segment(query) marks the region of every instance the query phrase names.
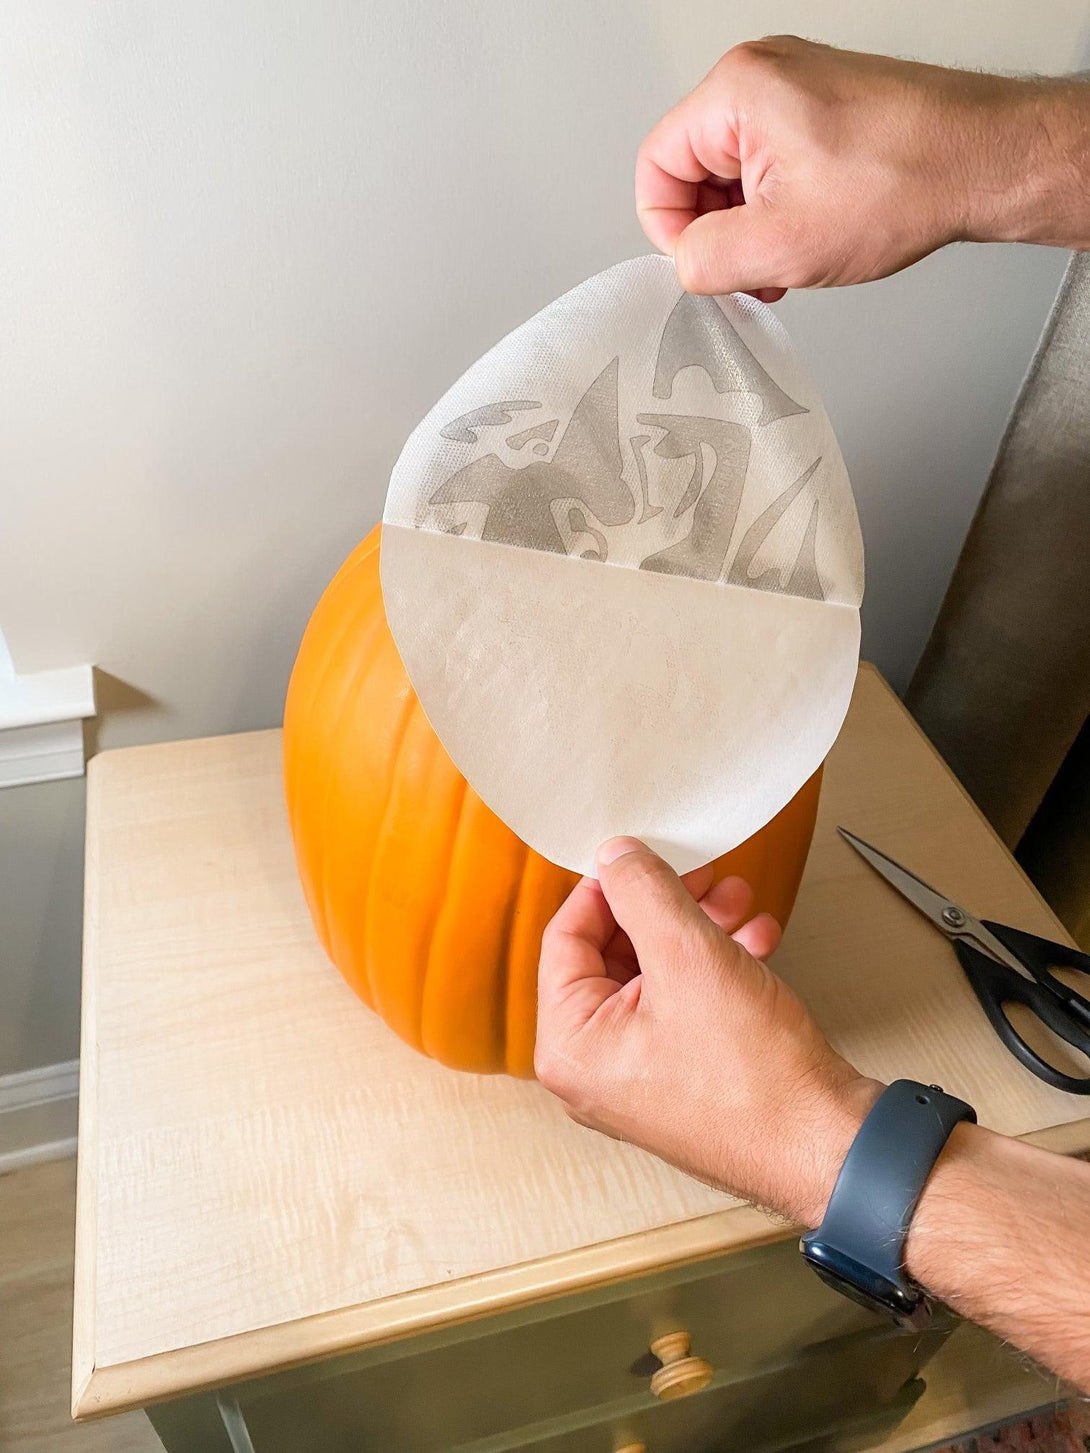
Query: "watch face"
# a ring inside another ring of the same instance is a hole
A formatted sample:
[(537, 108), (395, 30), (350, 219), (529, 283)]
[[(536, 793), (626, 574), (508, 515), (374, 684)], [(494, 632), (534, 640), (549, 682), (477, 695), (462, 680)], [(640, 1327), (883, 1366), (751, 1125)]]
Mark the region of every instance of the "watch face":
[(902, 1325), (915, 1328), (927, 1325), (931, 1318), (930, 1304), (923, 1294), (893, 1281), (838, 1251), (826, 1242), (805, 1241), (799, 1245), (803, 1256), (823, 1281), (836, 1291), (870, 1310), (886, 1314)]

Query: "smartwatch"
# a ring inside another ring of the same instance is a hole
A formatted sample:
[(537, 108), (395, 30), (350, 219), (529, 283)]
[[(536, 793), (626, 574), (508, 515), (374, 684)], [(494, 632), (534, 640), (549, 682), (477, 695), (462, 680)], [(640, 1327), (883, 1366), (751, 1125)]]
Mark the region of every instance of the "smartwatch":
[(801, 1254), (828, 1285), (867, 1308), (886, 1313), (903, 1326), (920, 1328), (931, 1320), (931, 1305), (923, 1291), (909, 1280), (904, 1271), (904, 1248), (912, 1215), (929, 1176), (954, 1127), (962, 1121), (976, 1122), (974, 1108), (936, 1087), (898, 1079), (884, 1090), (863, 1122), (841, 1167), (821, 1225), (800, 1240)]

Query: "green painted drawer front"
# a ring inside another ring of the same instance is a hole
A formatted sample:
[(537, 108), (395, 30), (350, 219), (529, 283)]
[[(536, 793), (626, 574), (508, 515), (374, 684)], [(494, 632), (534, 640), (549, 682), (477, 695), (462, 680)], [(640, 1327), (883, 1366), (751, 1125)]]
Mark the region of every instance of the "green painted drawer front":
[(566, 1312), (563, 1300), (538, 1309), (534, 1319), (493, 1332), (487, 1320), (466, 1328), (461, 1339), (429, 1350), (410, 1341), (388, 1350), (384, 1361), (345, 1366), (347, 1358), (237, 1389), (238, 1402), (257, 1453), (283, 1453), (313, 1446), (334, 1453), (435, 1453), (634, 1397), (658, 1409), (649, 1392), (649, 1378), (657, 1363), (649, 1354), (650, 1341), (666, 1331), (685, 1330), (692, 1335), (692, 1352), (711, 1362), (718, 1381), (737, 1381), (763, 1366), (784, 1363), (802, 1349), (860, 1330), (885, 1331), (885, 1323), (827, 1289), (802, 1261), (792, 1240), (680, 1272), (670, 1284), (632, 1282), (604, 1303)]
[(619, 1408), (560, 1435), (530, 1429), (467, 1447), (452, 1448), (449, 1453), (511, 1453), (522, 1447), (537, 1453), (611, 1453), (627, 1444), (643, 1443), (648, 1453), (768, 1453), (795, 1448), (800, 1453), (844, 1453), (861, 1446), (872, 1447), (884, 1432), (891, 1432), (914, 1405), (925, 1384), (914, 1375), (946, 1335), (942, 1330), (923, 1336), (890, 1331), (857, 1335), (804, 1351), (789, 1365), (725, 1385), (718, 1379), (701, 1394), (628, 1412)]

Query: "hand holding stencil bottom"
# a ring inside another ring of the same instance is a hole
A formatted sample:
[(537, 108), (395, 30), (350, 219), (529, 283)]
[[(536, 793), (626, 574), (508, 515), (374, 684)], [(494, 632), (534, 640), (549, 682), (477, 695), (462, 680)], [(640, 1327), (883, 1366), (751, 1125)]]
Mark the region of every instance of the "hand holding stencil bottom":
[[(539, 980), (538, 1076), (580, 1123), (650, 1150), (694, 1176), (809, 1227), (821, 1225), (847, 1153), (885, 1086), (860, 1074), (835, 1051), (796, 995), (761, 960), (778, 942), (778, 929), (764, 915), (747, 920), (751, 900), (745, 884), (729, 877), (711, 889), (707, 869), (680, 879), (663, 860), (633, 839), (606, 842), (599, 854), (599, 881), (583, 879), (558, 912), (544, 935)], [(1086, 1390), (1090, 1388), (1090, 1325), (1085, 1243), (1090, 1224), (1090, 1166), (963, 1122), (949, 1136), (898, 1236), (909, 1280), (994, 1331)], [(872, 1183), (876, 1205), (884, 1208), (883, 1175), (873, 1159), (857, 1172), (863, 1202)]]
[(799, 999), (762, 961), (779, 946), (780, 928), (767, 914), (751, 917), (753, 894), (742, 878), (725, 878), (713, 887), (710, 868), (679, 877), (641, 842), (623, 838), (604, 844), (598, 859), (599, 880), (583, 878), (544, 933), (539, 979), (536, 1074), (580, 1122), (658, 1153), (690, 1174), (810, 1225), (818, 1224), (842, 1158), (878, 1090), (833, 1051)]

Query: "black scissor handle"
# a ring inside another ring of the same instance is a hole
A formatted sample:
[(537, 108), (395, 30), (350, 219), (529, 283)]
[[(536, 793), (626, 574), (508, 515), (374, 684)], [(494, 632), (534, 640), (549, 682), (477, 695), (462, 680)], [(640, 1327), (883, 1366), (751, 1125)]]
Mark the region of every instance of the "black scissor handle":
[(1090, 1034), (1090, 999), (1067, 985), (1053, 974), (1052, 970), (1058, 968), (1072, 969), (1087, 975), (1090, 989), (1090, 955), (1070, 946), (1050, 940), (998, 923), (985, 920), (982, 924), (1019, 959), (1039, 983), (1045, 986), (1066, 1006), (1072, 1017)]
[[(1042, 982), (1029, 979), (963, 941), (955, 940), (954, 946), (971, 985), (994, 1030), (1008, 1049), (1030, 1072), (1053, 1087), (1072, 1094), (1090, 1095), (1090, 1072), (1086, 1077), (1066, 1074), (1043, 1059), (1018, 1033), (1003, 1010), (1007, 1003), (1020, 1003), (1030, 1010), (1044, 1025), (1077, 1050), (1090, 1058), (1090, 1034), (1067, 1004)], [(1005, 945), (1021, 958), (1023, 950), (1007, 940), (1006, 935), (1017, 933), (1005, 926), (985, 923), (994, 934), (1001, 926)], [(1039, 940), (1049, 951), (1048, 959), (1055, 963), (1052, 950), (1055, 946), (1044, 940)]]

